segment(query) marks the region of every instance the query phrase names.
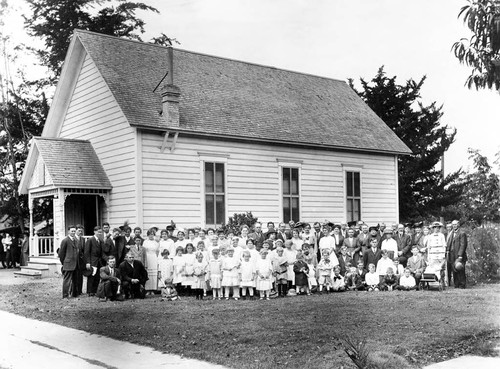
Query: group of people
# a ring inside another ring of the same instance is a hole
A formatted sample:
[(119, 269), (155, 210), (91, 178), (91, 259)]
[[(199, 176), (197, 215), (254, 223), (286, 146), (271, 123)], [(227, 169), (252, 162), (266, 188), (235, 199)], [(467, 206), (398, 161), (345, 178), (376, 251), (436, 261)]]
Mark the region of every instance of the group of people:
[(180, 295), (193, 295), (197, 298), (230, 299), (251, 298), (268, 299), (272, 296), (280, 297), (302, 294), (366, 290), (370, 291), (415, 290), (420, 288), (420, 280), (424, 272), (439, 275), (444, 265), (428, 263), (428, 251), (436, 247), (446, 250), (447, 278), (458, 288), (466, 288), (465, 272), (467, 237), (460, 229), (458, 221), (453, 221), (446, 229), (439, 221), (425, 227), (423, 223), (368, 226), (363, 222), (356, 222), (336, 224), (326, 221), (312, 224), (300, 222), (280, 223), (276, 229), (273, 222), (268, 222), (266, 233), (259, 221), (251, 227), (244, 225), (236, 232), (226, 232), (222, 229), (177, 229), (173, 223), (161, 230), (156, 227), (149, 229), (144, 238), (142, 228), (125, 225), (111, 230), (108, 223), (94, 227), (94, 236), (84, 240), (82, 226), (69, 226), (69, 235), (61, 243), (59, 255), (63, 268), (63, 298), (82, 294), (83, 276), (87, 277), (87, 293), (103, 301), (126, 298), (143, 298), (148, 294), (161, 293), (164, 299), (175, 300)]
[(29, 240), (28, 233), (24, 232), (23, 236), (19, 236), (15, 234), (11, 235), (12, 234), (6, 233), (0, 234), (0, 263), (3, 269), (18, 268), (21, 266), (26, 266), (28, 261), (29, 253)]

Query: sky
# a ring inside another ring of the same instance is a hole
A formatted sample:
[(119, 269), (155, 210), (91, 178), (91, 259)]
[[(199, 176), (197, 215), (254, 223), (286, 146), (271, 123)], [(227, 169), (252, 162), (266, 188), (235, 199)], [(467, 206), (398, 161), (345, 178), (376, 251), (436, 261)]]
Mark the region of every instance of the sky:
[[(146, 22), (146, 33), (141, 37), (146, 41), (163, 33), (178, 40), (182, 49), (266, 65), (343, 80), (349, 78), (370, 80), (382, 65), (389, 77), (396, 75), (400, 84), (411, 78), (418, 80), (425, 75), (427, 78), (421, 91), (423, 104), (434, 102), (443, 106), (442, 124), (457, 129), (456, 141), (445, 155), (445, 172), (449, 173), (460, 168), (469, 169), (468, 148), (478, 149), (493, 163), (496, 153), (500, 151), (500, 143), (496, 137), (500, 130), (500, 95), (498, 91), (468, 89), (464, 84), (470, 70), (460, 64), (451, 51), (453, 43), (470, 34), (457, 15), (461, 7), (466, 4), (466, 0), (313, 0), (141, 0), (159, 10), (160, 14), (137, 12)], [(15, 8), (4, 27), (4, 33), (11, 34), (11, 41), (33, 42), (23, 35), (21, 14), (27, 10), (26, 6), (16, 1)], [(28, 62), (24, 58), (16, 64)]]

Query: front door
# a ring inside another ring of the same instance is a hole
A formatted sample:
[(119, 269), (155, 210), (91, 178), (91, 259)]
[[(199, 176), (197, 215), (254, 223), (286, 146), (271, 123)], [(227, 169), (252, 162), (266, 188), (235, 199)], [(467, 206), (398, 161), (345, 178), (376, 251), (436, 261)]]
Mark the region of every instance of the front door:
[(81, 224), (84, 226), (84, 235), (93, 235), (93, 228), (100, 223), (100, 203), (102, 199), (96, 195), (71, 195), (66, 198), (65, 205), (65, 226)]

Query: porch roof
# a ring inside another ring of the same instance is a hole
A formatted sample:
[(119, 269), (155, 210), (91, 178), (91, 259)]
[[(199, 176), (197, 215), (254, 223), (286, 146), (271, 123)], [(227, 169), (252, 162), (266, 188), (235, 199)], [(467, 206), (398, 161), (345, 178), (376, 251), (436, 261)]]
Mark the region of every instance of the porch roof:
[(25, 172), (20, 185), (20, 193), (28, 193), (29, 182), (36, 164), (38, 157), (42, 159), (46, 169), (55, 187), (62, 188), (107, 189), (112, 189), (111, 184), (97, 155), (90, 141), (83, 140), (56, 138), (34, 137), (28, 158)]

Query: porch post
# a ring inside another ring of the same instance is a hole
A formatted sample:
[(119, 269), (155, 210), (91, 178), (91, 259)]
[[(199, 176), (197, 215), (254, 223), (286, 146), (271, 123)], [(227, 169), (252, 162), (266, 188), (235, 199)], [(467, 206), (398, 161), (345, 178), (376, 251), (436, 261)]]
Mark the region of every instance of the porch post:
[[(35, 248), (33, 236), (33, 231), (34, 227), (33, 222), (33, 200), (31, 196), (31, 192), (28, 192), (28, 197), (29, 217), (30, 217), (29, 222), (29, 256), (34, 255), (35, 255), (35, 251), (34, 248)], [(36, 248), (38, 248), (38, 244), (37, 243)]]

